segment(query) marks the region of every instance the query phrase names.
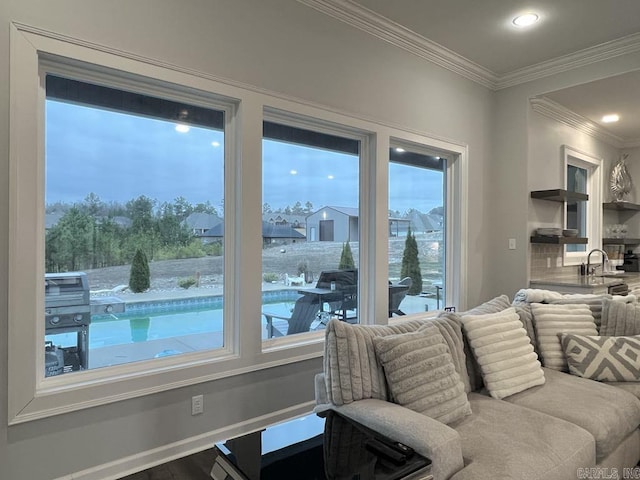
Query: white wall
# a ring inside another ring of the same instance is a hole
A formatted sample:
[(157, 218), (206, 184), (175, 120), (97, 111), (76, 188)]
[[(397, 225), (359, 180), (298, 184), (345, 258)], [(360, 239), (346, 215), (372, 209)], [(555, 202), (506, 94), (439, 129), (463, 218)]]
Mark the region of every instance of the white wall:
[[(499, 291), (501, 285), (488, 275), (492, 257), (486, 255), (494, 229), (490, 222), (490, 197), (485, 188), (494, 172), (488, 167), (493, 125), (492, 94), (483, 88), (291, 0), (191, 0), (83, 1), (6, 0), (0, 3), (0, 353), (0, 480), (47, 480), (112, 462), (117, 472), (119, 459), (171, 444), (312, 400), (313, 396), (313, 374), (322, 369), (320, 359), (289, 365), (14, 426), (7, 428), (7, 283), (8, 261), (9, 35), (11, 20), (238, 82), (242, 82), (353, 114), (469, 145), (469, 188), (468, 303), (473, 305)], [(190, 396), (204, 393), (205, 415), (190, 417)], [(519, 158), (516, 172), (525, 169), (526, 158)]]

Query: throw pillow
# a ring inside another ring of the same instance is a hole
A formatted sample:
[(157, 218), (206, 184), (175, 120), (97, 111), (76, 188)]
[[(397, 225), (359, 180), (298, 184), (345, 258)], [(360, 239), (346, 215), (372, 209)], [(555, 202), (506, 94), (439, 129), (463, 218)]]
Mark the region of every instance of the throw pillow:
[(460, 419), (472, 412), (460, 377), (456, 370), (446, 342), (435, 325), (427, 325), (416, 332), (373, 338), (377, 358), (383, 367), (392, 401), (407, 408), (422, 413), (443, 423), (448, 424)]
[(325, 385), (329, 402), (337, 406), (368, 398), (387, 400), (388, 396), (384, 372), (376, 357), (373, 344), (373, 337), (414, 332), (427, 323), (436, 325), (447, 342), (457, 371), (465, 384), (466, 390), (470, 392), (466, 363), (466, 358), (462, 347), (463, 343), (461, 323), (455, 319), (443, 318), (434, 319), (426, 314), (420, 315), (408, 315), (407, 319), (391, 325), (355, 325), (333, 319), (329, 321), (325, 330), (325, 342), (324, 363)]
[(572, 374), (598, 381), (640, 381), (640, 336), (588, 336), (572, 334), (561, 334), (561, 343), (568, 361), (569, 369)]
[(548, 303), (553, 304), (561, 304), (565, 305), (572, 304), (585, 304), (589, 306), (597, 328), (600, 326), (603, 306), (603, 301), (613, 299), (612, 295), (606, 294), (568, 294), (559, 299), (550, 300)]
[(567, 372), (568, 368), (567, 362), (561, 347), (559, 333), (573, 333), (587, 335), (598, 335), (595, 322), (589, 306), (585, 304), (541, 304), (533, 303), (532, 310), (540, 355), (544, 366), (552, 369)]
[(640, 335), (640, 304), (634, 303), (628, 304), (616, 301), (608, 300), (603, 301), (602, 316), (600, 330), (600, 335), (605, 336), (619, 336)]
[(466, 315), (462, 317), (463, 327), (469, 340), (474, 355), (480, 367), (484, 384), (492, 397), (500, 399), (522, 391), (545, 382), (543, 370), (529, 338), (514, 307), (510, 307), (502, 312), (482, 315)]
[[(511, 306), (508, 296), (503, 294), (492, 299), (465, 312), (456, 312), (458, 313), (446, 312), (440, 314), (440, 318), (447, 318), (461, 325), (461, 319), (462, 315), (476, 315), (500, 312)], [(483, 383), (481, 372), (465, 336), (464, 339), (464, 352), (466, 360), (466, 370), (468, 374), (470, 389), (469, 391), (478, 391), (482, 389)]]

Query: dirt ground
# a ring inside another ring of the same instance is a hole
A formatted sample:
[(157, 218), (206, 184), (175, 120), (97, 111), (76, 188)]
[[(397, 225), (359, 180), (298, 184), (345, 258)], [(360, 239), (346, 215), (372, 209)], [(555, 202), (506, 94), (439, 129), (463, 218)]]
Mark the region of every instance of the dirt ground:
[[(292, 244), (265, 248), (262, 255), (263, 263), (261, 273), (276, 273), (282, 281), (285, 274), (297, 275), (299, 264), (306, 260), (315, 280), (321, 271), (338, 267), (343, 246), (342, 242), (302, 242)], [(200, 288), (222, 287), (223, 271), (223, 257), (203, 257), (198, 258), (156, 261), (150, 262), (151, 282), (151, 290), (168, 290), (179, 289), (178, 280), (184, 278), (200, 275)], [(87, 272), (91, 291), (109, 290), (115, 287), (129, 284), (130, 264), (85, 271)], [(391, 239), (389, 250), (390, 278), (398, 278), (404, 245), (404, 239)], [(424, 268), (430, 263), (428, 257), (429, 246), (434, 241), (418, 238), (419, 250), (424, 257), (421, 261), (426, 280), (430, 274)], [(358, 258), (359, 246), (357, 242), (351, 242), (350, 246), (356, 263)]]

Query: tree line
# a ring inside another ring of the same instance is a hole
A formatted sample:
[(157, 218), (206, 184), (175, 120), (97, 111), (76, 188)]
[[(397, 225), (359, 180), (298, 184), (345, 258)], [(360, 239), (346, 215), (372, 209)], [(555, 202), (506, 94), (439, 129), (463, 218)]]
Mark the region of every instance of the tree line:
[[(158, 259), (187, 258), (221, 254), (221, 244), (203, 245), (183, 222), (191, 213), (217, 214), (217, 210), (209, 203), (190, 204), (184, 197), (178, 197), (172, 202), (159, 203), (155, 200), (142, 195), (123, 204), (102, 202), (98, 196), (91, 192), (82, 202), (72, 204), (58, 203), (47, 206), (46, 213), (63, 213), (56, 224), (47, 230), (45, 240), (45, 259), (47, 272), (63, 272), (130, 264), (137, 250), (141, 250), (149, 260)], [(127, 222), (119, 221), (123, 216)]]

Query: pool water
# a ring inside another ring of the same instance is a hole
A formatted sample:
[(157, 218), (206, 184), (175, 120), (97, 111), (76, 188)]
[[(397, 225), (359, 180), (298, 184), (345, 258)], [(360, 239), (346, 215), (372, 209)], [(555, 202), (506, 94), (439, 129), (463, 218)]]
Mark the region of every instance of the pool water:
[[(141, 311), (109, 316), (105, 315), (94, 315), (89, 329), (89, 350), (111, 346), (186, 336), (218, 332), (223, 332), (223, 312), (220, 304), (213, 307), (194, 307), (184, 306), (180, 309), (172, 309), (163, 308), (155, 309), (147, 306), (143, 309), (137, 308), (132, 309)], [(290, 316), (296, 300), (265, 303), (270, 313), (280, 314), (284, 316)], [(73, 346), (76, 342), (76, 333), (64, 333), (53, 335), (47, 335), (47, 340), (52, 339), (57, 346)], [(260, 322), (264, 337), (266, 338), (266, 319), (261, 315)]]

